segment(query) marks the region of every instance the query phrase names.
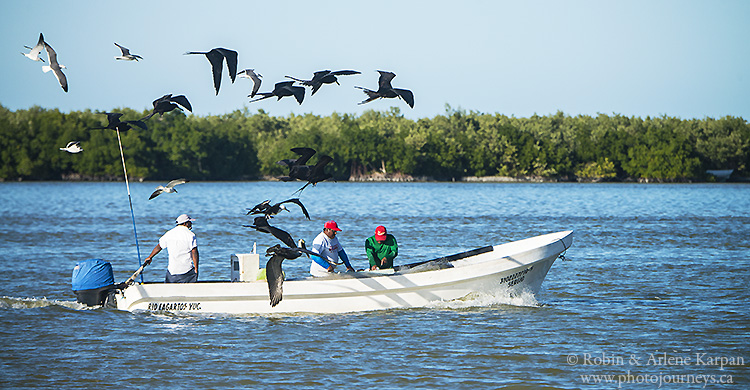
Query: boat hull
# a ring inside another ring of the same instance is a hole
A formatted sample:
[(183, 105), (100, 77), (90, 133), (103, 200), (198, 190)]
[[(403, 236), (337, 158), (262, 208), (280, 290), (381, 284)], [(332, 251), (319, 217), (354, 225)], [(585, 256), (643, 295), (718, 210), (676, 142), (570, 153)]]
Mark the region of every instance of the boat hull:
[(401, 269), (391, 273), (364, 272), (335, 274), (328, 277), (284, 281), (283, 300), (275, 307), (270, 306), (267, 282), (263, 281), (245, 282), (203, 282), (188, 284), (146, 283), (132, 285), (116, 294), (117, 309), (128, 310), (247, 314), (290, 313), (342, 313), (428, 306), (437, 302), (459, 299), (473, 293), (501, 293), (514, 294), (524, 291), (537, 293), (554, 260), (572, 244), (572, 230), (530, 238), (496, 246), (486, 252), (441, 264), (425, 264), (409, 269)]

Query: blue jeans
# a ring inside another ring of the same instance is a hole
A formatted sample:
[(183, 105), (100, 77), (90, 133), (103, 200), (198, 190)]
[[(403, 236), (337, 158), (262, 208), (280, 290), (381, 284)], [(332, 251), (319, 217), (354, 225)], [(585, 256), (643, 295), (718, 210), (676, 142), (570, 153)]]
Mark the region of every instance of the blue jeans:
[(173, 275), (167, 270), (165, 279), (165, 283), (194, 283), (198, 281), (198, 276), (194, 269), (191, 270), (183, 274)]

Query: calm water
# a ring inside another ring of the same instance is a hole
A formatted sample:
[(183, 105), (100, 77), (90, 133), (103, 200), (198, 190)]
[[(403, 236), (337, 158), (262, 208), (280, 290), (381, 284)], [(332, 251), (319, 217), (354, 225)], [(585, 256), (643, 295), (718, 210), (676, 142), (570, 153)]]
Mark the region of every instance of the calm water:
[[(313, 219), (309, 222), (295, 209), (274, 219), (275, 224), (310, 243), (327, 219), (335, 219), (344, 230), (339, 238), (358, 269), (366, 266), (362, 242), (381, 223), (400, 240), (400, 263), (423, 260), (474, 248), (561, 230), (576, 230), (566, 261), (555, 262), (538, 296), (481, 296), (428, 308), (338, 315), (257, 316), (181, 315), (82, 309), (69, 287), (75, 261), (97, 257), (112, 262), (118, 282), (124, 280), (139, 266), (125, 183), (0, 183), (0, 246), (3, 258), (0, 287), (0, 388), (44, 387), (83, 388), (383, 388), (466, 389), (489, 388), (750, 388), (750, 314), (750, 185), (526, 184), (461, 183), (339, 183), (323, 183), (305, 190), (301, 197)], [(271, 237), (241, 227), (251, 221), (244, 210), (265, 199), (286, 200), (299, 185), (293, 183), (250, 182), (246, 183), (189, 183), (148, 202), (148, 196), (158, 183), (131, 183), (141, 257), (145, 257), (178, 214), (185, 212), (198, 219), (194, 226), (201, 249), (201, 280), (228, 280), (230, 254), (248, 252), (256, 242), (260, 251), (276, 243)], [(145, 272), (146, 281), (162, 281), (167, 259), (163, 252)], [(284, 262), (287, 275), (303, 276), (310, 264), (302, 260)]]

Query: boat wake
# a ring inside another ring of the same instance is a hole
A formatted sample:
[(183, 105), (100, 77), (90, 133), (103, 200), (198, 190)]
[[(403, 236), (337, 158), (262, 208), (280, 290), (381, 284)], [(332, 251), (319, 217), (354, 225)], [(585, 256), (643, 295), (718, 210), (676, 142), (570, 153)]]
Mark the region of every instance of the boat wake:
[(544, 305), (539, 303), (533, 293), (527, 290), (517, 291), (504, 290), (485, 292), (473, 292), (462, 298), (450, 301), (444, 301), (432, 303), (427, 307), (442, 309), (459, 309), (483, 307), (505, 306), (505, 305), (521, 307), (540, 307)]
[(80, 303), (73, 301), (50, 300), (45, 297), (39, 298), (21, 298), (4, 296), (0, 298), (0, 309), (34, 309), (48, 307), (63, 307), (75, 310), (88, 310), (95, 309), (98, 307), (89, 307)]

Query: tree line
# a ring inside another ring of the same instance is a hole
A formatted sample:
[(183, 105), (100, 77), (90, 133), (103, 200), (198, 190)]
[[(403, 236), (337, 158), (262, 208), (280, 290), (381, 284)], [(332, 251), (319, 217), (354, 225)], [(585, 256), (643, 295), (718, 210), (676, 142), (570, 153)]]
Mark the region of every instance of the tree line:
[[(616, 180), (693, 181), (712, 180), (706, 169), (734, 169), (737, 176), (747, 178), (750, 159), (750, 126), (742, 117), (683, 119), (665, 116), (641, 118), (620, 115), (570, 116), (562, 113), (524, 118), (467, 111), (446, 106), (445, 114), (416, 120), (406, 119), (397, 107), (386, 111), (367, 111), (359, 116), (335, 113), (326, 117), (309, 114), (274, 118), (262, 110), (252, 113), (245, 109), (222, 115), (195, 116), (176, 111), (148, 120), (148, 130), (134, 129), (121, 133), (129, 177), (155, 181), (185, 176), (191, 180), (250, 180), (286, 174), (277, 161), (297, 157), (289, 150), (294, 147), (310, 147), (334, 158), (327, 168), (337, 180), (345, 180), (354, 175), (382, 172), (443, 180), (475, 176), (533, 177), (554, 180)], [(89, 110), (66, 113), (39, 107), (12, 111), (0, 105), (0, 180), (116, 180), (123, 175), (116, 135), (112, 130), (88, 130), (106, 123), (106, 116)], [(58, 149), (73, 140), (80, 141), (84, 152), (73, 155)], [(148, 112), (122, 108), (123, 121), (143, 118)]]

